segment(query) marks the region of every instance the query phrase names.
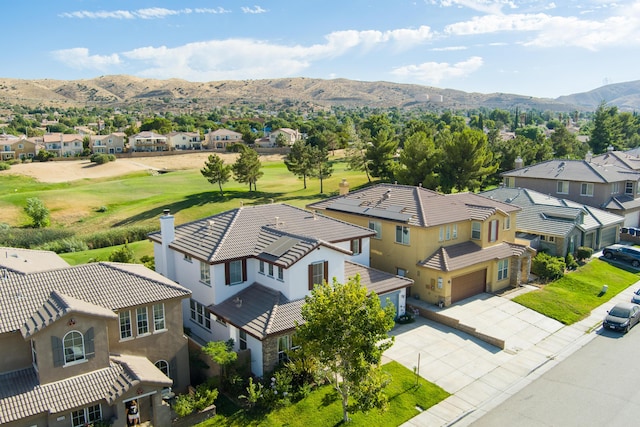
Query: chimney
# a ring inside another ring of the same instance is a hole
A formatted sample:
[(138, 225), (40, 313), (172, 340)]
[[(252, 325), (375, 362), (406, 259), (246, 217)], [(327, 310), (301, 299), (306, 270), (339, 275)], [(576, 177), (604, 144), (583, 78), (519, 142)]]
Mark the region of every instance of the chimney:
[(519, 169), (523, 167), (524, 165), (523, 159), (519, 156), (515, 159), (515, 169)]
[(614, 151), (614, 147), (611, 145), (610, 144), (607, 148), (607, 152), (611, 152)]
[[(174, 241), (175, 237), (174, 218), (169, 209), (164, 209), (163, 214), (160, 218), (161, 243), (160, 248), (155, 248), (154, 253), (156, 260), (156, 271), (169, 279), (176, 280), (173, 258), (170, 254), (169, 244)], [(160, 253), (157, 252), (159, 249)]]
[(349, 184), (346, 179), (343, 178), (341, 182), (339, 184), (339, 195), (347, 195), (349, 192)]
[(590, 163), (592, 160), (593, 154), (590, 149), (586, 154), (585, 156), (585, 160)]

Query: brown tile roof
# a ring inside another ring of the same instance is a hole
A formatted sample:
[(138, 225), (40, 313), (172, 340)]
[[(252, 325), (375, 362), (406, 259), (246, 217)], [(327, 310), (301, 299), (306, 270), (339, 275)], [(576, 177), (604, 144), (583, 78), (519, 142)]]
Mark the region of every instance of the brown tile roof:
[[(230, 260), (248, 257), (260, 257), (273, 261), (278, 260), (280, 265), (289, 266), (310, 251), (321, 245), (335, 248), (336, 243), (374, 235), (371, 230), (310, 212), (306, 210), (284, 204), (269, 204), (265, 205), (247, 206), (228, 211), (209, 217), (175, 227), (175, 239), (169, 246), (176, 251), (190, 255), (194, 258), (212, 263), (218, 263)], [(298, 242), (288, 251), (271, 259), (263, 250), (283, 236), (287, 236)], [(161, 241), (160, 231), (149, 235), (150, 240), (157, 242)]]
[(466, 242), (441, 248), (417, 265), (443, 271), (454, 271), (480, 263), (488, 261), (505, 259), (514, 256), (521, 256), (525, 251), (530, 250), (526, 246), (509, 243), (502, 243), (485, 248), (484, 249), (472, 242)]
[(149, 361), (141, 357), (129, 356), (111, 357), (110, 367), (51, 383), (40, 385), (34, 367), (0, 374), (0, 425), (43, 413), (58, 413), (70, 411), (97, 403), (104, 399), (109, 405), (131, 388), (141, 383), (149, 383), (161, 386), (171, 385), (172, 381), (168, 378)]
[(345, 261), (345, 277), (350, 278), (354, 277), (359, 273), (361, 286), (366, 287), (368, 291), (376, 292), (379, 295), (407, 287), (412, 285), (414, 281), (411, 279), (395, 275), (375, 269), (356, 263), (349, 261)]
[(502, 173), (501, 176), (571, 181), (601, 183), (610, 183), (631, 180), (638, 180), (640, 174), (628, 168), (610, 164), (601, 164), (584, 160), (551, 160)]
[(483, 220), (499, 211), (507, 213), (519, 211), (519, 207), (471, 193), (442, 194), (420, 187), (391, 184), (381, 184), (350, 192), (346, 195), (332, 197), (325, 200), (308, 205), (308, 209), (323, 209), (349, 213), (372, 218), (376, 218), (405, 223), (416, 226), (427, 227), (468, 220)]
[(169, 299), (187, 297), (191, 292), (187, 289), (140, 265), (101, 262), (31, 273), (22, 273), (9, 268), (0, 271), (0, 333), (18, 330), (44, 307), (53, 290), (72, 298), (109, 310), (116, 311), (122, 308), (148, 304)]
[(55, 253), (50, 251), (32, 250), (17, 248), (0, 247), (0, 268), (5, 267), (24, 273), (42, 271), (51, 269), (68, 267), (70, 265)]

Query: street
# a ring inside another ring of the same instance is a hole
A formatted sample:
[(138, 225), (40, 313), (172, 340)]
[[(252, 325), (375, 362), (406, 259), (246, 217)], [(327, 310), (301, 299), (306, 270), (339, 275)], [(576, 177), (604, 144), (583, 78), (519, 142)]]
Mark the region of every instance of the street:
[(471, 425), (477, 427), (486, 427), (516, 425), (520, 427), (531, 426), (593, 426), (636, 425), (640, 418), (640, 327), (637, 326), (626, 335), (599, 329), (598, 336), (581, 349), (518, 392)]

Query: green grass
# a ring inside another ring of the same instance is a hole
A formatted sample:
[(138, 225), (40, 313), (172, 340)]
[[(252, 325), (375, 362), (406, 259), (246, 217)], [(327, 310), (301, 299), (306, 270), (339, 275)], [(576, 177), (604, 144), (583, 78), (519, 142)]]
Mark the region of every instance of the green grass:
[[(266, 414), (256, 415), (234, 407), (227, 401), (220, 399), (217, 416), (198, 425), (199, 427), (214, 426), (238, 427), (242, 426), (269, 427), (283, 426), (320, 427), (341, 425), (342, 417), (342, 406), (338, 397), (330, 386), (325, 386), (315, 390), (306, 398), (287, 407), (275, 410)], [(425, 410), (447, 398), (449, 394), (441, 388), (427, 381), (420, 377), (416, 387), (416, 378), (413, 372), (396, 362), (391, 362), (383, 366), (383, 370), (391, 375), (392, 379), (386, 390), (389, 398), (389, 410), (385, 412), (373, 411), (367, 414), (357, 413), (350, 415), (352, 421), (347, 425), (359, 427), (395, 427), (407, 421), (420, 413), (417, 407)]]
[[(85, 264), (91, 261), (108, 261), (111, 252), (125, 245), (119, 245), (110, 247), (77, 252), (59, 254), (63, 259), (71, 265)], [(145, 239), (144, 241), (132, 242), (128, 244), (129, 248), (133, 251), (135, 259), (138, 260), (145, 255), (153, 257), (154, 256), (153, 247), (153, 243)]]
[[(534, 291), (515, 297), (514, 301), (545, 315), (568, 325), (581, 320), (588, 316), (594, 308), (608, 301), (623, 290), (639, 280), (639, 275), (600, 260), (594, 259), (585, 265), (539, 290)], [(608, 290), (605, 294), (601, 294), (601, 290), (604, 284), (608, 285)]]

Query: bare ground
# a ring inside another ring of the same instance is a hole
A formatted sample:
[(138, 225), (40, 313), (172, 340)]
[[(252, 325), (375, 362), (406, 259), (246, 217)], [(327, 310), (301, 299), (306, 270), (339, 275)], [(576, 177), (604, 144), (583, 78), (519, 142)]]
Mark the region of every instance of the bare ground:
[[(70, 182), (75, 180), (114, 177), (139, 171), (176, 170), (199, 169), (203, 167), (207, 157), (212, 153), (190, 153), (170, 156), (127, 158), (120, 158), (113, 162), (101, 165), (97, 165), (87, 160), (81, 160), (46, 162), (42, 163), (36, 162), (12, 165), (10, 169), (5, 171), (0, 171), (0, 175), (23, 175), (32, 177), (41, 182), (48, 183)], [(237, 153), (216, 153), (228, 164), (235, 162)], [(270, 161), (283, 159), (282, 155), (260, 155), (261, 161)]]

